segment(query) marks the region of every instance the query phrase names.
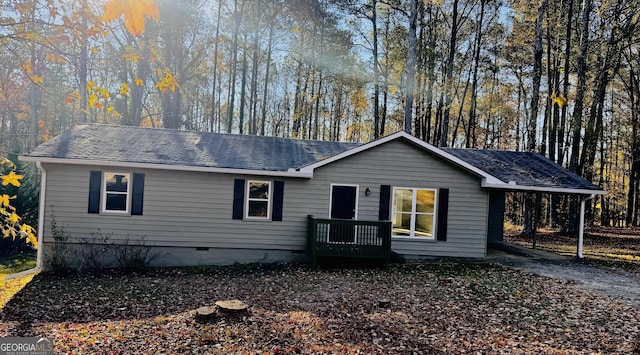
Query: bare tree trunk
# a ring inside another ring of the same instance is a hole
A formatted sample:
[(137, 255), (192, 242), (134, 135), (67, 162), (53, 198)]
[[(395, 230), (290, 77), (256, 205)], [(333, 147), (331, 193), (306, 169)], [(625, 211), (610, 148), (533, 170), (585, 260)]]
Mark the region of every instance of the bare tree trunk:
[(543, 31), (542, 26), (548, 2), (548, 0), (543, 0), (539, 8), (536, 22), (535, 41), (534, 64), (534, 70), (530, 114), (528, 121), (528, 132), (527, 151), (535, 151), (536, 146), (538, 106), (539, 106), (539, 95), (542, 73), (542, 60), (543, 52), (542, 37)]
[(243, 47), (242, 49), (243, 53), (241, 75), (240, 103), (239, 112), (239, 134), (244, 134), (245, 105), (246, 99), (246, 85), (248, 65), (247, 60), (246, 34), (243, 40)]
[(476, 130), (476, 118), (477, 90), (478, 82), (478, 70), (480, 59), (480, 53), (482, 46), (482, 28), (484, 16), (486, 0), (480, 0), (481, 7), (480, 11), (480, 15), (476, 32), (476, 40), (474, 53), (471, 95), (469, 113), (469, 117), (466, 136), (466, 142), (465, 147), (467, 148), (476, 147), (477, 145), (475, 130)]
[(441, 127), (440, 146), (446, 147), (447, 145), (451, 104), (453, 100), (453, 91), (452, 87), (454, 63), (457, 46), (458, 26), (458, 8), (459, 0), (453, 0), (452, 24), (451, 29), (451, 33), (449, 47), (449, 52), (446, 66), (445, 91), (446, 98), (445, 101)]
[(320, 98), (325, 96), (321, 94), (323, 87), (323, 73), (322, 69), (319, 73), (319, 79), (317, 93), (317, 98), (315, 104), (314, 116), (313, 123), (314, 121), (313, 128), (313, 134), (312, 138), (317, 141), (319, 134), (319, 114), (320, 102), (321, 102)]
[[(86, 31), (81, 31), (81, 38), (79, 72), (79, 89), (81, 98), (80, 121), (82, 123), (87, 123), (88, 102), (87, 95), (87, 82), (88, 68), (87, 64), (88, 58), (88, 36)], [(82, 16), (82, 24), (83, 28), (87, 28), (86, 16)], [(87, 6), (86, 1), (82, 0), (81, 5), (84, 10)]]
[(259, 55), (258, 36), (255, 32), (252, 53), (252, 73), (251, 80), (250, 99), (251, 107), (249, 115), (250, 129), (249, 134), (255, 135), (257, 132), (257, 104), (258, 100), (257, 97), (258, 85), (257, 81), (258, 73)]
[(411, 0), (410, 5), (408, 52), (407, 54), (406, 77), (406, 98), (404, 116), (404, 131), (411, 134), (412, 130), (411, 124), (412, 122), (414, 91), (416, 72), (416, 47), (417, 43), (416, 32), (418, 5), (419, 0)]
[(235, 78), (237, 70), (238, 35), (239, 35), (241, 21), (242, 21), (244, 5), (244, 0), (241, 0), (240, 9), (238, 12), (238, 0), (234, 0), (234, 19), (233, 42), (233, 46), (232, 51), (233, 51), (231, 67), (229, 78), (230, 85), (229, 92), (229, 101), (227, 113), (227, 133), (231, 133), (233, 125), (233, 118), (236, 82)]
[(572, 120), (572, 144), (569, 168), (578, 174), (582, 174), (582, 166), (579, 165), (579, 158), (581, 143), (581, 136), (584, 99), (586, 87), (587, 59), (589, 44), (589, 21), (592, 8), (592, 0), (584, 0), (582, 14), (580, 40), (580, 54), (577, 63), (577, 71), (578, 83), (576, 89), (576, 96)]
[(218, 5), (215, 35), (213, 73), (212, 81), (211, 102), (211, 107), (209, 127), (209, 131), (212, 132), (214, 131), (214, 126), (216, 111), (216, 83), (218, 72), (218, 62), (219, 34), (221, 14), (222, 1), (218, 1)]
[[(562, 95), (565, 99), (568, 98), (569, 90), (569, 76), (571, 69), (571, 41), (572, 35), (573, 13), (573, 0), (568, 0), (567, 9), (567, 17), (565, 39), (564, 68), (563, 73), (563, 88)], [(566, 104), (561, 107), (561, 115), (558, 133), (558, 141), (557, 158), (556, 162), (562, 166), (564, 162), (565, 152), (565, 128), (567, 124), (567, 106)]]
[(629, 83), (627, 87), (631, 105), (631, 158), (629, 182), (629, 186), (627, 194), (627, 207), (626, 222), (627, 226), (635, 224), (636, 218), (633, 217), (637, 214), (636, 202), (638, 186), (640, 179), (640, 127), (640, 85), (636, 76), (633, 65), (630, 65), (629, 72)]
[(271, 19), (271, 23), (269, 29), (266, 64), (264, 81), (264, 85), (262, 99), (261, 125), (260, 135), (265, 135), (266, 113), (268, 94), (268, 86), (270, 78), (270, 70), (272, 55), (272, 47), (274, 30), (274, 26), (273, 22), (275, 17)]
[(374, 84), (373, 107), (374, 129), (374, 139), (380, 138), (380, 122), (379, 103), (380, 85), (379, 81), (380, 77), (380, 66), (378, 58), (378, 40), (377, 17), (377, 0), (371, 0), (371, 15), (369, 19), (372, 25), (372, 31), (373, 41), (372, 45), (373, 57)]

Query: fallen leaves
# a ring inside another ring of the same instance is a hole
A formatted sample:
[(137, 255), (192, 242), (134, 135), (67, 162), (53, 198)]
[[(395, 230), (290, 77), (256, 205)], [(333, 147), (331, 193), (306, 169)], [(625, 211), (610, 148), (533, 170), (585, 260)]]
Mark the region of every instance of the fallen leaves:
[(35, 274), (31, 274), (22, 276), (8, 280), (4, 279), (11, 274), (0, 273), (0, 312), (4, 305), (8, 302), (11, 297), (17, 293), (26, 285), (31, 281)]
[[(44, 335), (55, 339), (55, 353), (193, 353), (310, 354), (314, 353), (353, 354), (492, 353), (632, 353), (639, 349), (638, 302), (593, 294), (576, 288), (573, 283), (489, 265), (435, 263), (395, 265), (387, 269), (340, 269), (313, 271), (303, 266), (291, 265), (189, 269), (158, 270), (148, 274), (58, 277), (39, 275), (8, 304), (0, 315), (0, 336)], [(219, 316), (206, 323), (195, 322), (195, 309), (222, 299), (239, 299), (251, 306), (248, 314), (230, 317)], [(391, 300), (385, 308), (377, 306), (380, 299)]]

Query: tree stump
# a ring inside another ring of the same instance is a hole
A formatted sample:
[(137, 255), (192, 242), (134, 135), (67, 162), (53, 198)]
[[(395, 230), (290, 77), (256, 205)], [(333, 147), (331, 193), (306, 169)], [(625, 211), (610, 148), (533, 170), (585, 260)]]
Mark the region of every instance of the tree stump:
[(205, 306), (197, 309), (196, 312), (195, 317), (196, 321), (201, 322), (205, 322), (210, 320), (215, 317), (216, 311), (216, 307), (212, 306)]
[(221, 301), (217, 301), (215, 304), (220, 312), (225, 313), (237, 314), (242, 313), (247, 313), (248, 305), (238, 300), (223, 300)]

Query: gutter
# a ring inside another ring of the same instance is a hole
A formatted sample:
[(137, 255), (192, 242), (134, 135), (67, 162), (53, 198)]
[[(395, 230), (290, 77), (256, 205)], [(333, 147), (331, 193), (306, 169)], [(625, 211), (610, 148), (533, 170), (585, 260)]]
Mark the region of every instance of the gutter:
[(481, 181), (481, 187), (485, 188), (507, 190), (511, 191), (532, 192), (557, 193), (563, 194), (598, 195), (604, 195), (608, 194), (608, 191), (600, 190), (595, 190), (575, 188), (551, 187), (536, 186), (522, 185), (518, 185), (514, 180), (507, 183), (500, 181), (500, 183), (491, 183), (484, 179)]
[(240, 175), (251, 175), (281, 177), (302, 178), (313, 179), (313, 172), (301, 172), (291, 168), (287, 171), (263, 170), (232, 168), (224, 168), (200, 166), (194, 166), (176, 165), (153, 163), (129, 162), (107, 161), (83, 159), (50, 158), (44, 157), (38, 157), (22, 155), (18, 157), (22, 161), (41, 163), (64, 164), (75, 165), (100, 166), (139, 169), (153, 169), (160, 170), (183, 171), (213, 173), (218, 173)]
[(40, 162), (36, 160), (36, 165), (41, 176), (40, 196), (39, 203), (39, 211), (37, 235), (38, 241), (36, 267), (34, 268), (10, 275), (4, 278), (6, 281), (26, 275), (34, 273), (38, 273), (42, 271), (43, 243), (43, 236), (45, 207), (46, 185), (47, 178), (46, 171)]
[(580, 200), (580, 207), (579, 230), (578, 234), (577, 253), (577, 259), (584, 259), (583, 252), (583, 243), (584, 229), (584, 225), (585, 205), (587, 200), (590, 200), (596, 197), (596, 194), (592, 194), (586, 197), (585, 197)]

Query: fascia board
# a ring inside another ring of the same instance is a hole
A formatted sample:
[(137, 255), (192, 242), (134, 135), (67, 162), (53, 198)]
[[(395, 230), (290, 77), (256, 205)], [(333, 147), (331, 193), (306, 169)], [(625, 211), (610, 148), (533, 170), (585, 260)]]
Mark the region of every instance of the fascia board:
[(218, 173), (240, 175), (252, 175), (265, 176), (284, 177), (305, 178), (310, 179), (314, 175), (306, 172), (292, 170), (286, 171), (254, 170), (247, 169), (227, 168), (206, 167), (147, 163), (129, 162), (121, 162), (79, 159), (49, 158), (45, 157), (19, 156), (19, 160), (27, 162), (35, 162), (59, 164), (86, 165), (129, 168), (150, 169), (164, 170), (183, 171), (199, 172)]
[(531, 186), (511, 184), (493, 184), (483, 180), (481, 186), (485, 188), (517, 191), (526, 192), (538, 192), (555, 193), (566, 194), (595, 195), (604, 195), (608, 194), (608, 191), (602, 190), (578, 189), (574, 188), (546, 187), (538, 186)]

